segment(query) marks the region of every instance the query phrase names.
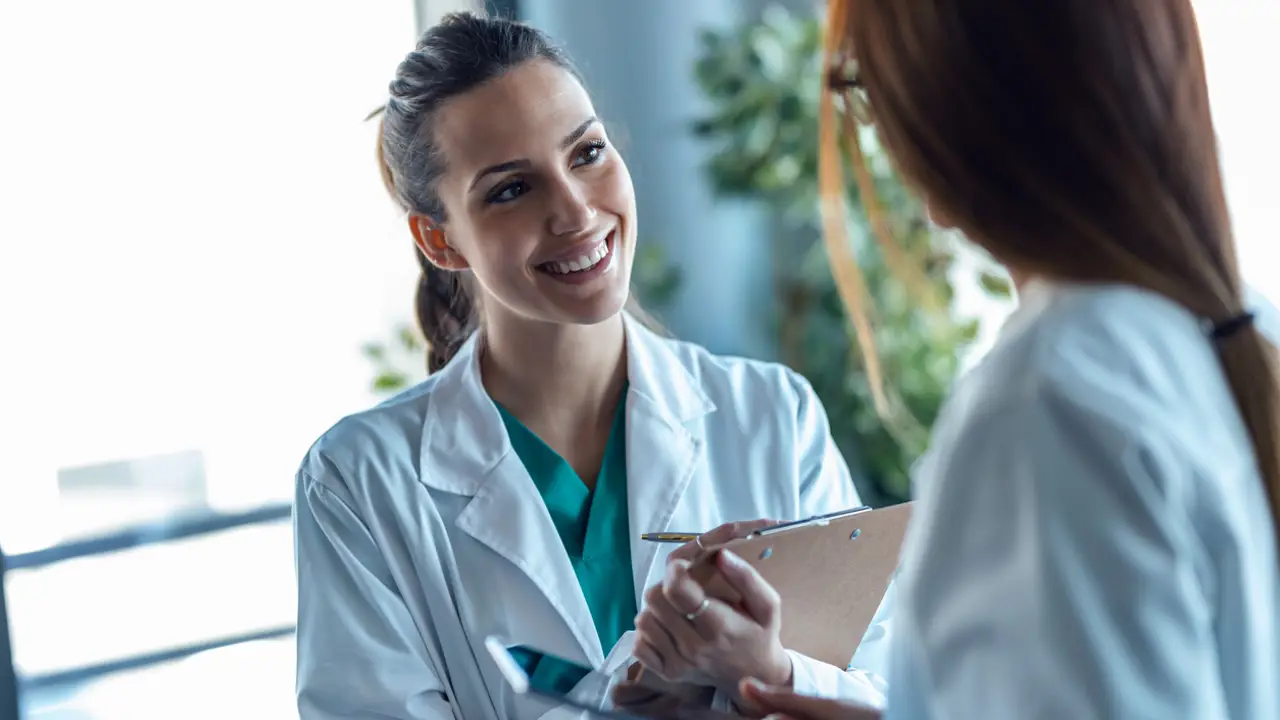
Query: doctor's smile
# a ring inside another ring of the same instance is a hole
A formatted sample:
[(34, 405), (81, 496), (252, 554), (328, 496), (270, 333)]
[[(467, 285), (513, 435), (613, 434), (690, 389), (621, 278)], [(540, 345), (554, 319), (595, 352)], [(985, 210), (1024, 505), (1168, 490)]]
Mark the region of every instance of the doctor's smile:
[(611, 228), (606, 231), (595, 233), (591, 238), (556, 253), (552, 258), (538, 262), (534, 268), (558, 281), (573, 285), (585, 284), (613, 270), (613, 248), (616, 237), (616, 229)]

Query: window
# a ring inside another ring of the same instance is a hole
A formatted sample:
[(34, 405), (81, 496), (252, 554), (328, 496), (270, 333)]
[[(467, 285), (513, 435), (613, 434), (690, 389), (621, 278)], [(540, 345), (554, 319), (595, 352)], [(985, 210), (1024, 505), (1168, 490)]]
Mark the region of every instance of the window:
[[(12, 555), (188, 508), (224, 511), (291, 499), (294, 470), (310, 443), (337, 418), (370, 405), (373, 372), (359, 350), (409, 316), (417, 270), (402, 222), (381, 188), (373, 159), (376, 125), (363, 118), (384, 100), (388, 81), (415, 35), (413, 2), (242, 0), (196, 4), (155, 0), (0, 3), (0, 63), (7, 111), (0, 139), (0, 191), (7, 200), (0, 221), (0, 303), (5, 351), (0, 381), (0, 415), (7, 438), (5, 479), (0, 484), (0, 547)], [(29, 676), (292, 621), (293, 586), (288, 527), (275, 524), (12, 573), (7, 582), (17, 665)], [(85, 707), (95, 717), (145, 717), (144, 709), (112, 711)], [(249, 662), (236, 664), (246, 681), (262, 669)], [(220, 694), (205, 685), (200, 697)]]
[(1208, 69), (1210, 91), (1224, 168), (1226, 187), (1245, 278), (1273, 302), (1280, 303), (1280, 237), (1274, 212), (1280, 193), (1280, 140), (1274, 131), (1280, 111), (1264, 89), (1275, 68), (1280, 67), (1280, 46), (1274, 41), (1280, 30), (1280, 4), (1269, 2), (1221, 2), (1198, 0), (1196, 4)]

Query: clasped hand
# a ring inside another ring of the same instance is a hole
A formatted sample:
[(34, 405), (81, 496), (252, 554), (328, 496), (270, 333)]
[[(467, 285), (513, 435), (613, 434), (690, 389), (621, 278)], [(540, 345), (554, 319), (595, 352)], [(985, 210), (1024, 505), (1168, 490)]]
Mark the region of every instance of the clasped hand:
[(792, 681), (792, 662), (780, 642), (781, 610), (778, 593), (739, 557), (728, 551), (717, 552), (714, 561), (717, 571), (742, 600), (733, 604), (710, 594), (688, 573), (693, 561), (705, 548), (718, 545), (774, 523), (767, 521), (723, 525), (670, 554), (663, 582), (649, 589), (644, 595), (645, 607), (636, 619), (635, 657), (644, 667), (670, 682), (709, 683), (733, 691), (744, 678), (754, 678), (771, 685), (789, 687)]

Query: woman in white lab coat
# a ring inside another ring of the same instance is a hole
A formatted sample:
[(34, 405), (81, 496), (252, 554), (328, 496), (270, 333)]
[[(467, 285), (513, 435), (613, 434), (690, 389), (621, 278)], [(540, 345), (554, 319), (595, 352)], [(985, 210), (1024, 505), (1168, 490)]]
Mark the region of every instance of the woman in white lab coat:
[[(917, 502), (899, 580), (885, 717), (913, 719), (1280, 718), (1280, 556), (1276, 553), (1280, 489), (1280, 397), (1275, 310), (1242, 286), (1221, 177), (1198, 34), (1190, 0), (988, 2), (981, 0), (835, 0), (830, 19), (833, 87), (847, 116), (873, 121), (902, 175), (919, 191), (937, 221), (956, 228), (1008, 266), (1019, 287), (1020, 304), (987, 357), (952, 390), (916, 478)], [(881, 712), (752, 687), (743, 692), (763, 709), (797, 718), (879, 717)], [(835, 210), (841, 197), (835, 104), (828, 98), (823, 125), (825, 186)], [(677, 572), (673, 583), (687, 602), (698, 602), (700, 590)], [(740, 572), (739, 589), (767, 598), (757, 576)], [(856, 126), (846, 121), (843, 140), (856, 145)]]
[[(383, 113), (379, 152), (386, 184), (404, 211), (423, 265), (416, 310), (430, 345), (430, 380), (371, 410), (343, 419), (314, 444), (298, 472), (295, 523), (298, 583), (298, 707), (303, 718), (491, 719), (537, 715), (518, 704), (483, 647), (488, 635), (519, 648), (526, 671), (565, 690), (583, 678), (553, 657), (619, 674), (637, 657), (663, 652), (660, 639), (636, 641), (632, 625), (660, 583), (671, 547), (641, 542), (641, 532), (702, 531), (731, 521), (795, 519), (858, 505), (858, 496), (830, 436), (824, 411), (807, 382), (780, 365), (719, 356), (654, 332), (628, 297), (638, 218), (632, 184), (569, 60), (540, 33), (518, 23), (459, 14), (426, 32), (398, 69)], [(741, 615), (688, 665), (663, 675), (678, 681), (698, 677), (724, 690), (717, 702), (731, 701), (742, 676), (764, 674), (807, 693), (881, 703), (884, 686), (872, 670), (887, 629), (881, 615), (869, 632), (849, 673), (782, 649), (777, 620)]]

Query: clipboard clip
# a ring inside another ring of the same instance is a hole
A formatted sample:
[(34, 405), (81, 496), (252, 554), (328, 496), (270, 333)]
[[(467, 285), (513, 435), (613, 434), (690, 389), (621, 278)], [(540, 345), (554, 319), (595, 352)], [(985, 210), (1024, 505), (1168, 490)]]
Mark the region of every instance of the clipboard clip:
[(811, 526), (826, 526), (833, 521), (871, 510), (870, 506), (859, 506), (854, 508), (838, 511), (805, 519), (777, 524), (751, 533), (747, 538), (768, 536), (784, 531)]

